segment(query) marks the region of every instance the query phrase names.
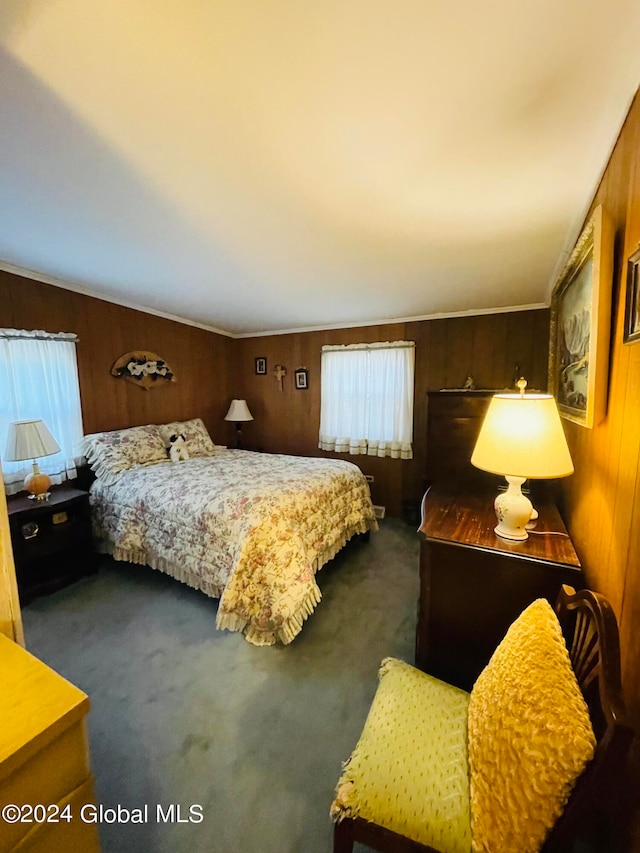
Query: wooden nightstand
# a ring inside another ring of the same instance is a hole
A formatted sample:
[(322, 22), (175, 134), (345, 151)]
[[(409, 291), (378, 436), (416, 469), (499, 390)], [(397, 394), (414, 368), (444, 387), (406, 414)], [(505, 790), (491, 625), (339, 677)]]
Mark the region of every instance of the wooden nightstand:
[(23, 496), (7, 499), (12, 544), (20, 599), (23, 606), (37, 596), (54, 591), (84, 575), (92, 573), (96, 568), (96, 558), (92, 538), (89, 499), (88, 492), (63, 486), (53, 489), (49, 501), (36, 501)]
[(538, 598), (546, 598), (553, 606), (563, 583), (580, 589), (584, 584), (580, 563), (557, 509), (548, 496), (531, 497), (540, 514), (536, 529), (525, 542), (508, 541), (495, 534), (496, 517), (493, 507), (494, 492), (475, 492), (465, 489), (447, 491), (434, 486), (424, 497), (421, 528), (420, 589), (416, 638), (416, 667), (469, 692), (511, 624), (530, 603)]

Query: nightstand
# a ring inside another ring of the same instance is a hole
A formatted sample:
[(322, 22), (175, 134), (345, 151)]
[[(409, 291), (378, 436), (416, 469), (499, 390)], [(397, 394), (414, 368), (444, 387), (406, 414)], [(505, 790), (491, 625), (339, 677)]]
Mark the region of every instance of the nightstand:
[(494, 534), (496, 520), (493, 504), (494, 493), (432, 487), (423, 498), (421, 533), (420, 586), (416, 640), (416, 667), (469, 692), (511, 624), (530, 603), (538, 598), (545, 598), (554, 606), (562, 583), (578, 589), (584, 586), (580, 562), (553, 501), (544, 493), (532, 499), (539, 513), (537, 526), (526, 541), (509, 541)]
[(96, 568), (96, 555), (93, 546), (88, 492), (63, 486), (53, 489), (48, 501), (35, 501), (24, 496), (10, 497), (7, 502), (12, 543), (20, 601), (23, 606), (39, 595), (46, 594), (62, 587), (84, 575), (94, 572)]

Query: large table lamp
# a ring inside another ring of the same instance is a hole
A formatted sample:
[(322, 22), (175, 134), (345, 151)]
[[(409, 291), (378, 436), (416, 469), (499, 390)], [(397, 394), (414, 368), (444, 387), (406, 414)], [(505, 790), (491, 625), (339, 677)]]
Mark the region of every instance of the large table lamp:
[(501, 537), (512, 540), (524, 540), (528, 538), (526, 526), (537, 514), (528, 498), (522, 494), (521, 487), (526, 479), (551, 479), (569, 476), (574, 470), (555, 399), (549, 394), (524, 394), (525, 380), (519, 380), (520, 394), (497, 394), (491, 400), (470, 461), (476, 467), (489, 472), (505, 476), (508, 484), (507, 490), (496, 497), (494, 504), (498, 521), (495, 531)]
[(18, 421), (10, 423), (7, 439), (6, 449), (4, 458), (8, 461), (17, 461), (32, 460), (33, 470), (25, 479), (24, 484), (32, 499), (48, 500), (51, 478), (40, 470), (36, 459), (60, 452), (60, 448), (42, 419)]
[(236, 446), (238, 449), (242, 448), (242, 423), (254, 420), (248, 408), (246, 401), (242, 399), (233, 399), (224, 420), (236, 422)]

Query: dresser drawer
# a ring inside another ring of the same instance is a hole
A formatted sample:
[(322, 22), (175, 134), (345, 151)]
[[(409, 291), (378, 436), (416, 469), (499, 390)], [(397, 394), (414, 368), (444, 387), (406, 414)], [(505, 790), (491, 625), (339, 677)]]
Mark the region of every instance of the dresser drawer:
[(83, 784), (58, 803), (61, 811), (68, 805), (72, 816), (72, 820), (58, 823), (44, 823), (36, 826), (12, 849), (11, 853), (52, 853), (52, 851), (68, 853), (99, 853), (100, 848), (97, 827), (95, 823), (85, 823), (80, 816), (81, 809), (86, 803), (95, 803), (93, 779), (91, 775)]
[[(20, 806), (26, 804), (33, 806), (55, 804), (64, 799), (69, 793), (82, 785), (90, 775), (86, 734), (83, 719), (45, 746), (8, 776), (0, 781), (0, 804), (10, 803)], [(0, 827), (0, 853), (10, 850), (34, 828), (34, 824), (20, 822), (13, 824), (3, 823)]]

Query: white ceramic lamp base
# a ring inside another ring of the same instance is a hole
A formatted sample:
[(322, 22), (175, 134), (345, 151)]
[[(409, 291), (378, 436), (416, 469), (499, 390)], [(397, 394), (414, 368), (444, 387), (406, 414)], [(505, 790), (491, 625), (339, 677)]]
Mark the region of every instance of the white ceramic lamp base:
[(525, 482), (525, 478), (506, 476), (508, 487), (507, 491), (497, 496), (494, 503), (498, 524), (494, 529), (495, 533), (503, 538), (516, 541), (522, 541), (528, 538), (526, 527), (532, 519), (534, 512), (531, 502), (521, 491), (521, 485)]

